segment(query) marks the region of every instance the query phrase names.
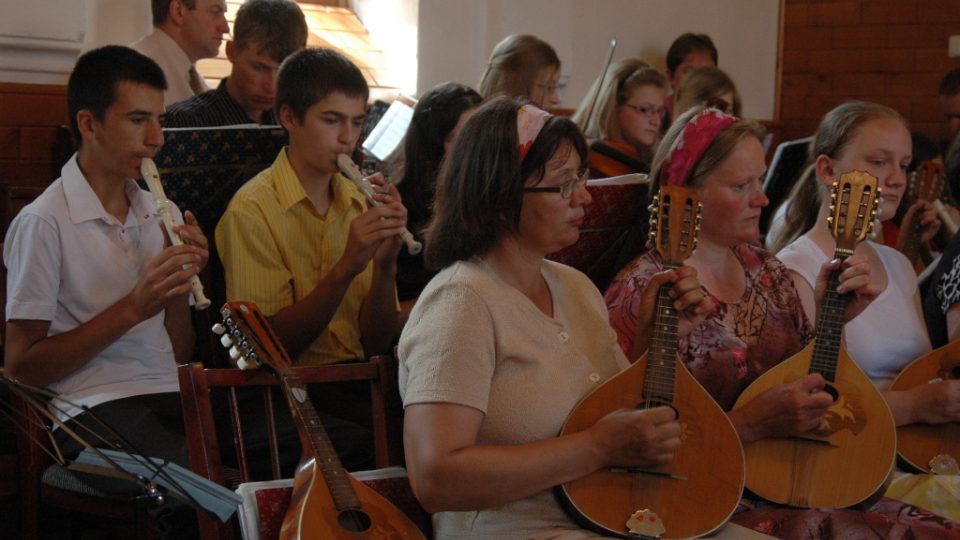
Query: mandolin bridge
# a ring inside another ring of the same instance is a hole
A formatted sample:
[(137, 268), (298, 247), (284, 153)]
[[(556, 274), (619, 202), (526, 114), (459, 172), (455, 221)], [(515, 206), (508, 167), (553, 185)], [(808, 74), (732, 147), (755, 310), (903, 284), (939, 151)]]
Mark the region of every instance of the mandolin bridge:
[(826, 439), (818, 438), (814, 436), (792, 436), (787, 438), (801, 442), (831, 447), (838, 448), (840, 446)]
[(678, 480), (687, 480), (687, 477), (673, 474), (668, 472), (635, 468), (611, 467), (609, 472), (617, 473), (643, 475), (641, 476), (648, 476)]

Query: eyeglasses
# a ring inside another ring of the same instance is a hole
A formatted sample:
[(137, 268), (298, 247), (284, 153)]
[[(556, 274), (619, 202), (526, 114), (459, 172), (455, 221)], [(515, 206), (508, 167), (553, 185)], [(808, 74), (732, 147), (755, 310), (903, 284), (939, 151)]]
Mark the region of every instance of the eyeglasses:
[(561, 85), (558, 83), (551, 83), (547, 84), (541, 83), (535, 83), (535, 87), (541, 88), (549, 95), (557, 93), (561, 90)]
[(585, 170), (577, 173), (576, 177), (569, 180), (558, 186), (544, 187), (534, 186), (536, 187), (524, 187), (522, 191), (526, 193), (559, 193), (562, 199), (569, 199), (579, 189), (585, 186), (587, 182), (587, 171)]
[(666, 108), (663, 106), (655, 106), (650, 104), (634, 105), (628, 103), (624, 103), (620, 105), (632, 109), (646, 117), (651, 117), (656, 116), (662, 118), (666, 112)]

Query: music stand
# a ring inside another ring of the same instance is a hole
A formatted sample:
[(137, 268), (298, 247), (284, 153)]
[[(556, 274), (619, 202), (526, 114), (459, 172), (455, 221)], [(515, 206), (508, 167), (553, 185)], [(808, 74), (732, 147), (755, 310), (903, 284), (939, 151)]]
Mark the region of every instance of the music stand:
[(763, 185), (763, 189), (770, 202), (767, 206), (762, 209), (760, 225), (762, 234), (766, 234), (769, 229), (769, 223), (770, 217), (787, 197), (793, 185), (797, 180), (802, 172), (809, 156), (809, 148), (814, 136), (799, 139), (779, 144), (772, 159)]
[[(209, 512), (225, 522), (234, 514), (241, 498), (231, 491), (169, 461), (153, 458), (118, 433), (88, 408), (64, 399), (52, 391), (23, 384), (7, 377), (0, 367), (0, 384), (24, 406), (23, 410), (9, 405), (0, 408), (0, 416), (5, 417), (55, 462), (74, 471), (126, 480), (139, 487), (142, 493), (138, 498), (160, 504), (164, 503), (164, 492), (196, 508)], [(54, 438), (51, 426), (55, 426), (82, 445), (85, 449), (70, 462), (64, 456)], [(77, 409), (82, 412), (83, 420), (69, 414), (67, 409)], [(49, 438), (49, 446), (37, 438)], [(112, 440), (104, 439), (106, 433)], [(38, 426), (36, 431), (30, 424)]]

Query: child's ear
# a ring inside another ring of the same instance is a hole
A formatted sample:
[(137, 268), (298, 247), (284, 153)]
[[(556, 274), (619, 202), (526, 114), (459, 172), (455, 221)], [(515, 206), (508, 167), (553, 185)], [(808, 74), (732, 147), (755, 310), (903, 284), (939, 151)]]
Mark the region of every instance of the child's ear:
[(826, 155), (819, 155), (815, 162), (815, 167), (817, 175), (821, 180), (829, 184), (836, 179), (833, 159)]

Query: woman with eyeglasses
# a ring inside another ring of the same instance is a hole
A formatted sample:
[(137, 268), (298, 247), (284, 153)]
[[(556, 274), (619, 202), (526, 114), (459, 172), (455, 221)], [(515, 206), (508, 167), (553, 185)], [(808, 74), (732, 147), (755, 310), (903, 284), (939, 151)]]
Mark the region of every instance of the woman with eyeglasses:
[(732, 79), (723, 71), (715, 67), (708, 66), (695, 69), (684, 78), (676, 92), (675, 98), (674, 117), (678, 117), (686, 111), (697, 106), (707, 106), (712, 107), (739, 118), (742, 114), (742, 104), (740, 95)]
[[(669, 462), (679, 442), (680, 428), (672, 409), (622, 410), (604, 417), (594, 427), (574, 435), (557, 437), (566, 416), (586, 394), (628, 365), (609, 324), (602, 297), (586, 276), (572, 268), (545, 259), (545, 255), (574, 243), (591, 198), (585, 187), (586, 142), (573, 122), (502, 96), (482, 105), (465, 125), (440, 175), (434, 213), (426, 234), (426, 263), (442, 269), (422, 293), (401, 336), (399, 385), (405, 408), (404, 445), (411, 486), (424, 508), (433, 514), (436, 538), (596, 538), (595, 534), (580, 529), (562, 509), (551, 488), (611, 465), (629, 467)], [(655, 275), (653, 293), (646, 295), (644, 312), (651, 318), (658, 286), (673, 281), (672, 291), (682, 316), (681, 333), (686, 331), (709, 307), (690, 268)]]
[(607, 69), (606, 73), (595, 81), (572, 118), (591, 142), (588, 157), (588, 167), (592, 178), (601, 178), (640, 172), (647, 173), (659, 138), (661, 126), (665, 116), (666, 78), (644, 61), (634, 58), (628, 58), (614, 63)]
[(559, 81), (561, 73), (561, 62), (554, 49), (547, 43), (533, 35), (515, 34), (507, 37), (494, 47), (479, 86), (479, 91), (485, 100), (501, 94), (517, 98), (522, 97), (541, 109), (548, 110), (560, 104)]

